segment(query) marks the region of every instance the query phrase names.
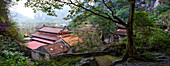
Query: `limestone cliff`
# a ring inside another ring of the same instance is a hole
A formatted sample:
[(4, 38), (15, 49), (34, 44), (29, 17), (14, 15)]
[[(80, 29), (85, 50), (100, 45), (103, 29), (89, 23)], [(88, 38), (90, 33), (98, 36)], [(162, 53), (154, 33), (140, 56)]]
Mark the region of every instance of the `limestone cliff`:
[(137, 8), (145, 7), (144, 10), (145, 11), (149, 11), (156, 8), (158, 5), (163, 4), (167, 1), (165, 0), (137, 0), (136, 5)]

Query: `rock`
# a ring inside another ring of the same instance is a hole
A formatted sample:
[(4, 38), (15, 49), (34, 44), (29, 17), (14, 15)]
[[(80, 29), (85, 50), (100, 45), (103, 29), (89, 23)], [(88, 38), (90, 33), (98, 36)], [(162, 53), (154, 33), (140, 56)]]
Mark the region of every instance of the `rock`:
[(168, 57), (164, 56), (158, 56), (158, 59), (166, 59)]
[(160, 56), (165, 54), (164, 53), (155, 53), (156, 56)]
[(118, 65), (114, 65), (117, 66), (124, 66), (121, 64), (116, 64)]
[[(112, 61), (111, 66), (118, 66), (122, 66), (122, 64), (117, 64), (117, 63), (121, 62), (122, 59), (118, 59), (120, 60), (116, 60)], [(116, 64), (117, 65), (115, 65), (115, 64)]]
[(170, 62), (170, 57), (165, 55), (164, 53), (155, 53), (155, 54), (157, 57), (156, 61), (162, 63), (166, 63)]
[(98, 64), (96, 59), (92, 57), (88, 58), (86, 58), (81, 60), (80, 62), (76, 63), (76, 65), (74, 66), (99, 66), (99, 64)]

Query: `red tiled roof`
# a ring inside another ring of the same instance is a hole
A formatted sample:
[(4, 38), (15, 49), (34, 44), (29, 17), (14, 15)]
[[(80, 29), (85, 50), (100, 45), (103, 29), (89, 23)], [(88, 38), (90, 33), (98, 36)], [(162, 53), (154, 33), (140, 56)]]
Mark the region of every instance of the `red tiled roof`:
[(63, 31), (63, 28), (59, 28), (47, 27), (43, 27), (37, 31), (47, 32), (54, 33), (59, 33), (62, 29)]
[(33, 41), (26, 43), (26, 46), (31, 49), (36, 49), (41, 46), (46, 45), (47, 45), (47, 44), (36, 41)]
[(54, 42), (55, 41), (44, 40), (46, 39), (36, 38), (35, 37), (31, 39), (34, 40), (39, 41), (44, 43), (53, 44)]
[(64, 42), (59, 42), (59, 43), (51, 45), (48, 45), (44, 46), (44, 47), (50, 55), (55, 55), (62, 52), (69, 50), (69, 48), (62, 43)]
[(78, 44), (78, 42), (82, 43), (84, 41), (82, 39), (77, 36), (71, 36), (67, 37), (61, 38), (71, 46), (75, 46), (73, 45)]
[(58, 36), (54, 34), (45, 33), (39, 32), (35, 33), (30, 35), (34, 36), (32, 37), (37, 37), (45, 39), (51, 40), (55, 41), (59, 39), (58, 37), (57, 39)]
[(116, 30), (118, 31), (111, 32), (112, 34), (119, 35), (127, 35), (126, 32), (126, 30), (120, 29)]
[(59, 35), (60, 38), (68, 37), (74, 35), (72, 34), (66, 34), (62, 35)]

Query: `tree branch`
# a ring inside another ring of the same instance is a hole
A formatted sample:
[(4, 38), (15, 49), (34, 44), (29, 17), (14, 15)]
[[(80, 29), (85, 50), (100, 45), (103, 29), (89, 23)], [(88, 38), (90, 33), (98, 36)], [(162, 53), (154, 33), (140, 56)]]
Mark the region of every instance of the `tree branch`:
[[(121, 20), (121, 19), (116, 16), (114, 16), (114, 12), (113, 11), (105, 2), (105, 0), (102, 0), (104, 4), (112, 13), (113, 18), (119, 21), (120, 23), (121, 24), (125, 26), (126, 26), (125, 22)], [(108, 16), (113, 20), (109, 15)]]
[(126, 27), (127, 25), (125, 22), (118, 17), (117, 16), (113, 16), (114, 18), (115, 19), (119, 21), (120, 23)]
[[(80, 5), (78, 5), (74, 3), (70, 0), (70, 3), (69, 2), (57, 1), (57, 0), (54, 0), (61, 3), (70, 4), (79, 7), (86, 10), (87, 11), (91, 12), (92, 13), (96, 15), (100, 16), (106, 19), (108, 19), (119, 24), (122, 24), (122, 25), (126, 26), (126, 24), (120, 19), (118, 17), (114, 17), (114, 19), (111, 18), (109, 15), (108, 17), (101, 15), (100, 14), (96, 13), (95, 12)], [(116, 19), (115, 21), (114, 19)], [(117, 20), (117, 21), (116, 21)]]
[(112, 13), (112, 15), (114, 15), (113, 12), (113, 10), (106, 4), (104, 0), (102, 0), (104, 4)]
[(111, 19), (110, 18), (99, 14), (94, 12), (94, 11), (88, 9), (82, 6), (78, 5), (74, 4), (76, 3), (71, 2), (71, 3), (59, 1), (56, 2), (59, 2), (67, 4), (71, 4), (75, 6), (80, 7), (86, 10), (87, 11), (88, 11), (94, 14), (102, 17), (107, 19)]

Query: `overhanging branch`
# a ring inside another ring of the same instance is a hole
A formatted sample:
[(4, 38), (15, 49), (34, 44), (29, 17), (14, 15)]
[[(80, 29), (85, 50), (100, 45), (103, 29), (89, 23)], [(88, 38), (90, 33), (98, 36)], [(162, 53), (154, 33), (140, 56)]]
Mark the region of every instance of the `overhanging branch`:
[[(94, 14), (104, 18), (107, 19), (108, 19), (119, 24), (121, 24), (125, 26), (127, 25), (122, 21), (122, 20), (115, 16), (113, 20), (110, 16), (107, 15), (108, 17), (101, 15), (91, 10), (84, 7), (80, 5), (78, 5), (74, 3), (70, 0), (70, 3), (69, 2), (65, 2), (56, 0), (54, 1), (66, 4), (69, 4), (79, 7), (86, 10), (87, 11), (88, 11)], [(117, 20), (114, 20), (115, 19)]]
[(104, 4), (112, 13), (113, 16), (113, 10), (106, 4), (104, 0), (102, 0)]
[[(102, 0), (104, 4), (112, 13), (113, 18), (119, 21), (118, 23), (123, 25), (126, 26), (125, 22), (121, 20), (121, 19), (116, 16), (114, 16), (114, 12), (105, 2), (105, 0)], [(113, 20), (109, 15), (108, 16)]]

